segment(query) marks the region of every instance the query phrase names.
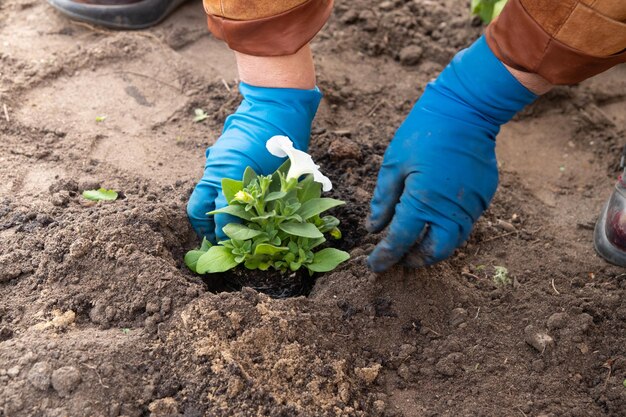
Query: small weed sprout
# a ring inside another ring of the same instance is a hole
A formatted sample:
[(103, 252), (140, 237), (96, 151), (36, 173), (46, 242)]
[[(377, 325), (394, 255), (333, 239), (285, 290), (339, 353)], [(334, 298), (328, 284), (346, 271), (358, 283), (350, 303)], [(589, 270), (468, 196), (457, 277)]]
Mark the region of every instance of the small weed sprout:
[(84, 198), (94, 201), (115, 201), (118, 197), (118, 193), (111, 189), (100, 188), (96, 190), (84, 190), (82, 194)]
[(198, 123), (203, 121), (208, 118), (208, 115), (203, 109), (197, 108), (194, 111), (194, 122)]
[(504, 286), (509, 285), (511, 284), (511, 280), (508, 275), (508, 270), (506, 267), (500, 266), (494, 266), (495, 271), (493, 276), (493, 280), (496, 286)]

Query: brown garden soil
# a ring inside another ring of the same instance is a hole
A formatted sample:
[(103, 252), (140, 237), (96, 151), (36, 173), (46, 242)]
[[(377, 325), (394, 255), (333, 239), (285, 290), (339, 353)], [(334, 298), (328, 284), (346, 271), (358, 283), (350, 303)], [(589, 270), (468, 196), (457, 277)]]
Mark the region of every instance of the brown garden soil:
[[(239, 103), (233, 57), (225, 46), (208, 35), (200, 2), (189, 2), (161, 25), (146, 31), (113, 32), (69, 21), (40, 0), (5, 0), (0, 3), (0, 416), (624, 416), (626, 409), (626, 275), (624, 269), (608, 265), (593, 252), (592, 226), (614, 183), (626, 124), (626, 67), (619, 67), (577, 86), (557, 88), (505, 127), (497, 140), (502, 180), (493, 204), (477, 224), (470, 240), (448, 261), (421, 271), (397, 267), (379, 276), (366, 269), (365, 257), (381, 237), (366, 234), (364, 223), (382, 154), (394, 131), (426, 85), (459, 49), (477, 38), (484, 28), (469, 17), (467, 1), (338, 0), (332, 19), (313, 43), (324, 100), (313, 128), (312, 153), (336, 184), (332, 195), (350, 203), (334, 212), (343, 222), (344, 239), (338, 245), (353, 257), (336, 271), (318, 277), (308, 296), (274, 298), (252, 288), (231, 289), (225, 277), (204, 279), (189, 272), (182, 263), (184, 252), (199, 244), (186, 219), (185, 204), (203, 168), (204, 150), (218, 137), (223, 120)], [(122, 192), (118, 202), (90, 204), (80, 192), (102, 185)], [(497, 285), (493, 280), (496, 265), (508, 268), (509, 283)], [(203, 108), (211, 116), (201, 124), (192, 121), (194, 108)], [(545, 333), (553, 342), (539, 345)]]

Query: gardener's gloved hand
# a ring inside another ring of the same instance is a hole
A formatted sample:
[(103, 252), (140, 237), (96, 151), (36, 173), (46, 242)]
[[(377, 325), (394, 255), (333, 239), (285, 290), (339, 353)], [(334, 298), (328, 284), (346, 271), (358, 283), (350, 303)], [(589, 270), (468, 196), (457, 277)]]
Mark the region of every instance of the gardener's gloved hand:
[(239, 90), (244, 98), (236, 112), (227, 118), (221, 136), (214, 145), (207, 149), (204, 175), (193, 192), (187, 206), (187, 213), (193, 228), (200, 237), (205, 236), (214, 243), (226, 237), (221, 229), (233, 219), (225, 215), (207, 216), (207, 212), (224, 207), (227, 203), (221, 189), (221, 179), (228, 178), (240, 180), (246, 167), (250, 166), (259, 174), (267, 175), (275, 171), (283, 161), (269, 153), (265, 146), (267, 140), (276, 135), (284, 135), (290, 137), (296, 148), (306, 152), (309, 142), (311, 124), (322, 96), (318, 89), (308, 90), (256, 87), (240, 82)]
[(389, 225), (387, 236), (379, 243), (369, 257), (368, 262), (373, 271), (381, 272), (396, 264), (409, 252), (403, 263), (416, 267), (432, 264), (447, 258), (468, 238), (474, 223), (488, 206), (497, 188), (498, 174), (495, 150), (495, 139), (501, 125), (507, 122), (523, 107), (535, 100), (537, 96), (521, 85), (492, 53), (483, 36), (468, 49), (459, 52), (437, 79), (429, 84), (424, 93), (397, 132), (385, 154), (372, 202), (368, 231), (379, 232)]

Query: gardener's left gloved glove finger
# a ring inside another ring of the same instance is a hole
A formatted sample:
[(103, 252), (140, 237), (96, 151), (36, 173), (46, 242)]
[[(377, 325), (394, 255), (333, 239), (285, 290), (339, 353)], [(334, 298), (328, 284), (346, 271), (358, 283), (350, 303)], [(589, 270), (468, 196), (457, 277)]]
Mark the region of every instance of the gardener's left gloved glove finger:
[(371, 233), (377, 233), (383, 230), (389, 223), (394, 215), (396, 204), (398, 204), (404, 188), (404, 182), (398, 176), (398, 167), (391, 157), (386, 159), (378, 174), (377, 185), (374, 192), (371, 204), (371, 213), (366, 225), (367, 230)]
[[(413, 245), (420, 240), (428, 224), (424, 220), (419, 218), (420, 204), (409, 192), (405, 192), (400, 199), (400, 201), (395, 207), (395, 213), (388, 230), (387, 236), (379, 243), (371, 254), (368, 261), (372, 269), (376, 272), (384, 271), (395, 264), (400, 261)], [(389, 209), (387, 204), (382, 204), (385, 200), (376, 200), (373, 204), (372, 213), (376, 213), (374, 220), (369, 223), (375, 225), (379, 230), (385, 227), (387, 223), (383, 219)], [(384, 191), (378, 191), (384, 186), (378, 185), (376, 190), (380, 193), (384, 193)], [(377, 230), (373, 226), (369, 230)], [(392, 196), (389, 201), (394, 201)]]
[[(402, 260), (406, 253), (410, 255), (401, 263), (415, 267), (430, 265), (445, 259), (451, 255), (454, 251), (466, 238), (471, 229), (472, 221), (470, 217), (457, 207), (448, 204), (440, 205), (440, 209), (446, 206), (446, 212), (457, 221), (450, 221), (444, 216), (433, 215), (433, 209), (427, 206), (423, 201), (435, 201), (439, 199), (436, 192), (429, 191), (427, 184), (423, 183), (424, 176), (414, 172), (403, 183), (405, 188), (399, 203), (395, 207), (395, 212), (387, 235), (371, 254), (369, 259), (370, 265), (375, 272), (383, 271)], [(383, 200), (372, 202), (372, 213), (379, 213), (381, 209), (381, 204)], [(377, 192), (384, 193), (385, 183), (378, 181)], [(387, 225), (378, 224), (381, 229)]]
[[(427, 232), (424, 237), (419, 243), (419, 248), (415, 253), (416, 257), (407, 257), (406, 264), (410, 266), (417, 267), (431, 265), (446, 259), (452, 255), (458, 246), (460, 246), (468, 237), (458, 224), (440, 218), (437, 223), (430, 223)], [(472, 223), (470, 218), (467, 230), (471, 230)]]
[(436, 223), (430, 222), (424, 231), (424, 235), (417, 241), (413, 247), (400, 262), (400, 264), (416, 268), (432, 265), (450, 257), (454, 252), (467, 238), (472, 226), (471, 218), (466, 227), (461, 227), (456, 223), (448, 221), (443, 218), (435, 219)]

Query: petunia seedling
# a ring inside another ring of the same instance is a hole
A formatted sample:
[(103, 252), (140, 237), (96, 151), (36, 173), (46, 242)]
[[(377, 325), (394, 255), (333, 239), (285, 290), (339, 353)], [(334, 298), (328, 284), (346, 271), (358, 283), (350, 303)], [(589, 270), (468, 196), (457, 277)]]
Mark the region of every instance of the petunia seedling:
[(328, 236), (334, 239), (341, 238), (338, 219), (323, 212), (346, 203), (339, 200), (321, 197), (322, 190), (329, 191), (332, 187), (331, 181), (322, 174), (310, 155), (294, 148), (288, 137), (276, 136), (267, 141), (266, 147), (274, 156), (290, 158), (275, 172), (269, 176), (257, 175), (250, 166), (245, 170), (242, 180), (222, 179), (222, 190), (228, 205), (207, 214), (212, 215), (230, 215), (239, 219), (240, 223), (229, 223), (222, 229), (228, 238), (212, 246), (205, 238), (200, 248), (186, 253), (185, 263), (191, 270), (200, 274), (223, 272), (240, 265), (250, 269), (288, 271), (297, 271), (305, 267), (310, 273), (331, 271), (349, 258), (349, 253), (330, 247), (319, 248), (326, 243)]

